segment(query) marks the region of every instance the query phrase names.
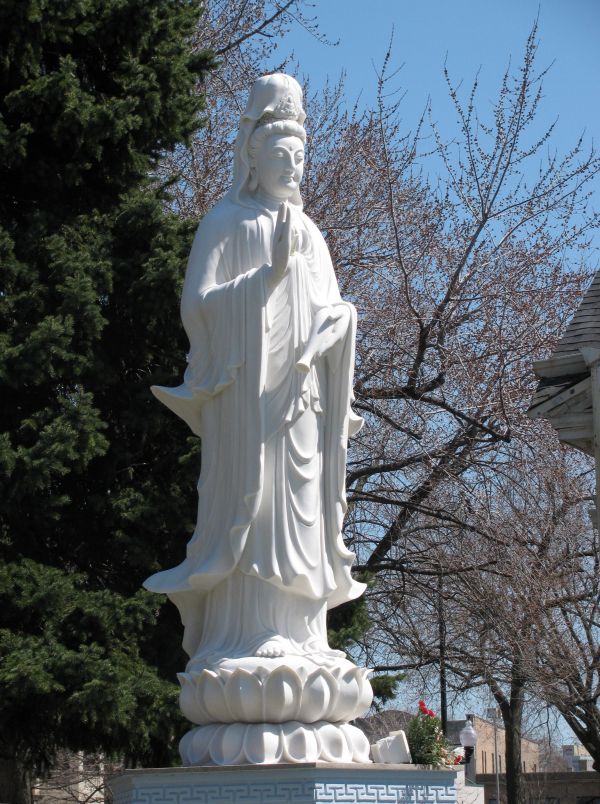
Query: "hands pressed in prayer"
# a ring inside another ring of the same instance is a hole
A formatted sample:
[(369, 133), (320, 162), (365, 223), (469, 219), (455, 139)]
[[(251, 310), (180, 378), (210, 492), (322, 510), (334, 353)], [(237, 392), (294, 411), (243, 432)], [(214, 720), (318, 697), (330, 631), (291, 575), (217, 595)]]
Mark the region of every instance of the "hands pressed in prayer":
[(290, 257), (294, 253), (298, 239), (297, 234), (292, 226), (291, 216), (291, 212), (287, 203), (283, 202), (279, 207), (274, 236), (274, 240), (272, 256), (272, 268), (271, 279), (273, 284), (277, 285), (282, 279), (288, 271)]

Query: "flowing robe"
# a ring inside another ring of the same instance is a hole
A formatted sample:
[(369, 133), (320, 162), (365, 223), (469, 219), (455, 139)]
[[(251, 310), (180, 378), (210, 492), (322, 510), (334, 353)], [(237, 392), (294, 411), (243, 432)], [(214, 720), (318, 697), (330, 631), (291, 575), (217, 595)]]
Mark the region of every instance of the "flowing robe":
[[(328, 250), (318, 228), (297, 208), (291, 214), (300, 239), (286, 275), (276, 287), (270, 287), (269, 275), (276, 214), (249, 201), (246, 206), (226, 197), (200, 222), (190, 257), (182, 297), (182, 318), (191, 343), (184, 383), (178, 389), (154, 388), (155, 395), (185, 420), (203, 440), (197, 525), (181, 565), (152, 576), (144, 585), (153, 591), (167, 593), (179, 608), (185, 626), (184, 647), (192, 656), (203, 636), (198, 614), (211, 598), (227, 599), (219, 590), (233, 574), (260, 580), (284, 594), (332, 607), (361, 595), (365, 586), (352, 580), (350, 568), (355, 556), (343, 544), (341, 529), (346, 505), (344, 488), (347, 439), (362, 423), (351, 411), (356, 316), (353, 306), (341, 300)], [(305, 373), (295, 367), (311, 335), (311, 327), (318, 311), (340, 305), (347, 309), (349, 324), (343, 337)], [(246, 598), (240, 605), (253, 606)]]

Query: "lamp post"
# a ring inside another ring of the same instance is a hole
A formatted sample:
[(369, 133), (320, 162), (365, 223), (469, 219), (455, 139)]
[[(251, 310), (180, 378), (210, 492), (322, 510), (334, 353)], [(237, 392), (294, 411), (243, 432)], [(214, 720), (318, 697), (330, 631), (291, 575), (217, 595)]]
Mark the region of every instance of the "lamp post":
[(467, 716), (465, 725), (461, 730), (459, 734), (459, 738), (461, 745), (464, 749), (464, 761), (460, 764), (468, 765), (470, 762), (474, 752), (477, 741), (477, 734), (474, 728), (471, 718)]

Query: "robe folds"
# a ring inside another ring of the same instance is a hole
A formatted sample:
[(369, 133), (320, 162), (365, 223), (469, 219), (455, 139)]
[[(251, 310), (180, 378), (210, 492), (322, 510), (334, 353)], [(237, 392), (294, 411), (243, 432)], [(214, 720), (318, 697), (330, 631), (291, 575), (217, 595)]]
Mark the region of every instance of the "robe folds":
[[(181, 302), (182, 319), (190, 341), (187, 370), (180, 388), (152, 388), (156, 396), (190, 425), (203, 441), (197, 524), (182, 564), (151, 576), (144, 585), (152, 591), (166, 593), (179, 608), (186, 630), (207, 595), (236, 571), (331, 608), (361, 595), (365, 586), (352, 579), (350, 569), (355, 556), (344, 546), (341, 531), (346, 505), (344, 488), (347, 438), (359, 429), (362, 420), (351, 411), (356, 315), (353, 306), (341, 300), (329, 253), (320, 231), (300, 209), (290, 206), (298, 240), (286, 275), (276, 287), (270, 286), (269, 275), (276, 215), (250, 199), (244, 205), (227, 196), (201, 220), (190, 255)], [(311, 335), (311, 327), (319, 310), (344, 306), (349, 324), (341, 339), (305, 372), (296, 366)], [(186, 648), (190, 654), (195, 648), (188, 637)]]

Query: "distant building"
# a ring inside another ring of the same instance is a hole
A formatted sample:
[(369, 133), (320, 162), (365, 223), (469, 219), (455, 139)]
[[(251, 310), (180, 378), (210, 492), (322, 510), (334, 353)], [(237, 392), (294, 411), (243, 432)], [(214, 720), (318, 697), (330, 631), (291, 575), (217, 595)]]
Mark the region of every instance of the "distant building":
[(562, 752), (563, 758), (569, 770), (573, 772), (593, 771), (593, 759), (586, 749), (580, 744), (562, 745)]
[(106, 778), (124, 769), (122, 765), (105, 759), (102, 755), (89, 755), (62, 750), (58, 753), (54, 767), (47, 778), (38, 780), (34, 785), (32, 791), (32, 804), (104, 804), (107, 800)]
[[(469, 715), (472, 721), (478, 737), (474, 755), (467, 769), (467, 778), (474, 782), (476, 774), (496, 773), (496, 763), (499, 774), (505, 771), (505, 732), (500, 720), (495, 727), (493, 719), (487, 719), (474, 715)], [(408, 724), (415, 714), (397, 710), (385, 710), (374, 715), (353, 721), (365, 733), (371, 744), (393, 731), (401, 729), (406, 731)], [(523, 771), (535, 773), (540, 770), (540, 746), (539, 742), (522, 737), (521, 748)], [(460, 746), (459, 735), (467, 720), (450, 720), (447, 725), (447, 738), (452, 746)]]
[[(471, 781), (475, 781), (478, 774), (496, 774), (496, 767), (499, 774), (505, 773), (505, 752), (506, 746), (505, 731), (501, 721), (494, 723), (493, 719), (488, 719), (469, 714), (478, 737), (473, 757), (467, 769), (467, 776)], [(521, 758), (523, 772), (537, 772), (540, 768), (540, 742), (523, 737), (521, 741)], [(454, 745), (459, 746), (460, 742), (459, 736), (461, 729), (465, 726), (466, 720), (452, 720), (448, 722), (447, 735), (449, 742)]]

